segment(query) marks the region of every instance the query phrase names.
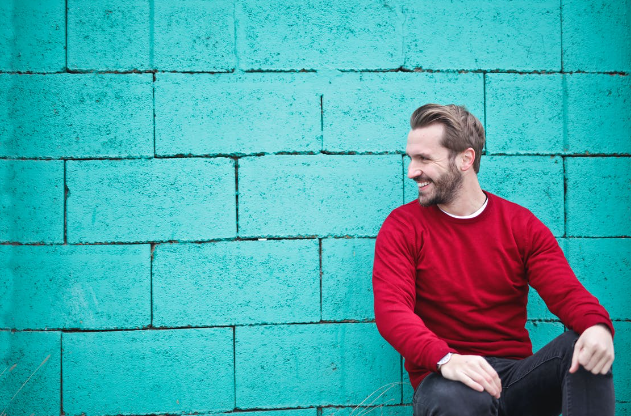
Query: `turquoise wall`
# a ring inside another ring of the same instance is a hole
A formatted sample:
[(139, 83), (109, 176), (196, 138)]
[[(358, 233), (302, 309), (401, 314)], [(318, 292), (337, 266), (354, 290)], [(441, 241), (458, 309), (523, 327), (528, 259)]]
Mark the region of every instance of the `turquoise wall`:
[[(528, 207), (553, 231), (579, 278), (609, 310), (617, 328), (615, 375), (619, 415), (631, 414), (631, 82), (631, 0), (267, 0), (0, 0), (0, 410), (11, 416), (217, 413), (250, 412), (255, 416), (361, 416), (357, 405), (378, 405), (373, 415), (410, 416), (411, 391), (398, 354), (380, 338), (374, 324), (370, 278), (375, 236), (390, 210), (415, 198), (414, 184), (405, 178), (404, 148), (411, 111), (427, 102), (466, 104), (486, 125), (488, 142), (480, 173), (484, 188)], [(537, 348), (564, 330), (534, 292), (530, 302), (528, 327)]]

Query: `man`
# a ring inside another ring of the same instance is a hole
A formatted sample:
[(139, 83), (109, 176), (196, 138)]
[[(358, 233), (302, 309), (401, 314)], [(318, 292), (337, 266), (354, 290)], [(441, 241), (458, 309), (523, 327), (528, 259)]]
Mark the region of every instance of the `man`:
[[(614, 414), (614, 398), (611, 368), (614, 357), (612, 336), (614, 331), (609, 315), (593, 296), (578, 282), (551, 232), (528, 210), (481, 189), (477, 176), (485, 138), (482, 124), (462, 106), (427, 104), (413, 112), (406, 150), (410, 160), (407, 176), (418, 184), (419, 198), (394, 210), (385, 221), (377, 237), (373, 278), (376, 323), (381, 334), (405, 359), (405, 366), (415, 391), (413, 400), (414, 416), (435, 415), (557, 415), (562, 411), (564, 416)], [(531, 342), (525, 326), (529, 285), (537, 290), (549, 308), (570, 329), (533, 355)]]

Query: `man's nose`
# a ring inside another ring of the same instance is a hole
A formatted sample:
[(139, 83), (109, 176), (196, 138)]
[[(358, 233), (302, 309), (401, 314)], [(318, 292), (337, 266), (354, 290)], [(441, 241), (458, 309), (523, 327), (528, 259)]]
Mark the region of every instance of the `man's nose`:
[(408, 172), (407, 174), (408, 178), (413, 179), (421, 175), (422, 172), (421, 169), (416, 166), (412, 163), (411, 162), (408, 168)]

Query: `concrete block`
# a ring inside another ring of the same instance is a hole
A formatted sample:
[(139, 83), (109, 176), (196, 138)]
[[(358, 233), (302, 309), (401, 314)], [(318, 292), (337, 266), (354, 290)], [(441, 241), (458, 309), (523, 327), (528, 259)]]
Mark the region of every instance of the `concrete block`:
[(628, 219), (631, 215), (631, 157), (598, 157), (582, 158), (577, 157), (566, 159), (567, 189), (567, 208), (566, 228), (568, 236), (586, 236), (595, 237), (618, 236), (631, 236), (631, 223)]
[(51, 72), (64, 70), (65, 64), (65, 0), (15, 0), (0, 2), (0, 21), (5, 22), (0, 28), (0, 48), (3, 52), (0, 56), (0, 71), (16, 71)]
[(564, 71), (618, 72), (631, 70), (631, 0), (562, 0), (563, 61)]
[(240, 76), (231, 75), (185, 74), (159, 74), (156, 83), (156, 152), (160, 155), (193, 154), (197, 155), (218, 154), (243, 154), (300, 151), (320, 152), (321, 148), (320, 94), (304, 80), (313, 78), (304, 74), (248, 74)]
[(314, 240), (240, 241), (201, 244), (178, 244), (158, 245), (154, 252), (153, 275), (153, 314), (155, 326), (197, 326), (272, 323), (313, 322), (320, 320), (320, 283), (318, 241)]
[(71, 161), (67, 165), (67, 185), (69, 192), (67, 203), (68, 242), (122, 242), (183, 240), (190, 241), (234, 237), (236, 231), (235, 170), (233, 161), (225, 158), (208, 159), (188, 158), (174, 159)]
[(487, 141), (486, 146), (487, 154), (499, 153), (518, 154), (547, 154), (561, 153), (563, 149), (563, 88), (562, 75), (558, 74), (486, 74), (486, 125)]
[(402, 203), (401, 157), (397, 155), (379, 156), (341, 156), (317, 155), (313, 156), (271, 156), (242, 158), (239, 162), (239, 235), (244, 236), (342, 236), (346, 235), (361, 236), (374, 236), (390, 211)]
[(298, 1), (275, 0), (264, 2), (247, 0), (237, 3), (237, 40), (240, 68), (247, 70), (292, 70), (329, 68), (342, 69), (373, 69), (398, 68), (403, 64), (402, 43), (402, 18), (397, 2), (372, 0), (364, 1), (355, 0), (342, 2), (331, 0), (318, 0)]
[[(530, 209), (543, 223), (547, 225), (555, 236), (562, 236), (564, 231), (564, 200), (563, 165), (561, 157), (531, 156), (482, 156), (479, 179), (483, 189)], [(408, 202), (418, 197), (418, 191), (415, 182), (405, 177), (405, 201)], [(406, 158), (405, 173), (410, 160)]]
[[(379, 334), (374, 324), (320, 324), (236, 327), (236, 351), (237, 407), (242, 409), (329, 405), (345, 405), (358, 404), (379, 387), (400, 381), (400, 360), (398, 355)], [(393, 388), (376, 400), (375, 404), (398, 402), (402, 390)]]
[(2, 375), (0, 382), (0, 402), (6, 415), (15, 416), (28, 416), (34, 414), (44, 416), (54, 416), (59, 415), (60, 407), (60, 378), (61, 334), (57, 332), (18, 332), (0, 331), (0, 364)]
[(234, 408), (233, 347), (233, 330), (229, 328), (198, 329), (127, 331), (75, 333), (63, 334), (63, 388), (64, 412), (68, 415), (92, 414), (105, 415), (165, 413), (183, 413), (225, 411)]
[(101, 329), (133, 328), (150, 324), (150, 245), (98, 246), (0, 246), (0, 298), (5, 300), (0, 306), (0, 327), (26, 329), (70, 328)]
[(17, 157), (85, 158), (92, 157), (130, 157), (153, 156), (152, 74), (66, 74), (44, 75), (20, 75), (0, 74), (0, 96), (6, 97), (7, 111), (0, 113), (0, 156)]
[(485, 70), (561, 70), (561, 42), (559, 1), (554, 0), (519, 1), (503, 0), (456, 0), (448, 2), (437, 2), (429, 0), (404, 0), (405, 28), (405, 68)]
[(0, 241), (5, 242), (32, 243), (64, 243), (64, 161), (0, 160), (0, 180), (3, 184), (0, 190)]
[(527, 321), (526, 328), (529, 333), (532, 344), (533, 354), (564, 332), (564, 325), (560, 322), (543, 322)]
[(151, 17), (151, 0), (67, 0), (67, 22), (68, 68), (75, 70), (114, 70), (118, 71), (147, 70), (152, 68), (152, 58), (151, 43), (155, 30), (152, 26)]
[(154, 67), (159, 70), (168, 71), (230, 71), (234, 69), (236, 63), (235, 59), (234, 6), (232, 1), (226, 0), (188, 0), (184, 2), (173, 2), (169, 0), (154, 0), (154, 59)]
[(631, 402), (631, 322), (625, 322), (617, 321), (613, 323), (616, 333), (614, 337), (615, 360), (613, 364), (614, 383), (614, 387), (616, 394), (616, 400), (622, 402)]
[(375, 239), (322, 239), (322, 319), (326, 321), (357, 320), (374, 320), (374, 313), (372, 283), (372, 269), (374, 257)]
[(414, 110), (427, 103), (453, 104), (466, 105), (471, 112), (484, 122), (484, 90), (482, 74), (424, 73), (396, 73), (380, 74), (371, 73), (355, 74), (343, 74), (331, 79), (331, 85), (324, 91), (323, 102), (323, 137), (324, 150), (336, 152), (350, 151), (369, 152), (404, 152), (410, 126), (409, 121)]
[(581, 238), (567, 239), (567, 255), (571, 266), (579, 279), (589, 292), (596, 296), (609, 313), (612, 319), (629, 319), (631, 316), (627, 294), (631, 293), (631, 239), (609, 238), (604, 239), (594, 238), (585, 239)]
[(572, 153), (631, 154), (631, 105), (631, 78), (626, 76), (599, 74), (566, 74), (567, 111), (567, 130), (569, 151)]
[[(328, 407), (322, 409), (322, 416), (359, 416), (369, 414), (372, 416), (409, 416), (413, 414), (413, 410), (411, 406), (407, 405), (378, 405), (376, 406), (346, 407)], [(372, 396), (364, 403), (366, 404), (371, 403)], [(376, 390), (375, 394), (380, 394), (380, 390)]]

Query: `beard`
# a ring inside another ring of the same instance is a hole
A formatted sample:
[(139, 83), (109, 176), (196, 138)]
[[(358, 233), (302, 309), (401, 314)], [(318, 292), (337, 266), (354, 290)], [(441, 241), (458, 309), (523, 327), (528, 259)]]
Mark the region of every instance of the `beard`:
[(442, 175), (435, 180), (421, 177), (413, 179), (417, 182), (429, 181), (433, 186), (433, 191), (423, 193), (420, 189), (418, 200), (421, 206), (427, 207), (440, 204), (449, 204), (455, 199), (458, 194), (463, 182), (463, 177), (458, 170), (454, 160), (450, 160), (449, 168), (447, 172)]

